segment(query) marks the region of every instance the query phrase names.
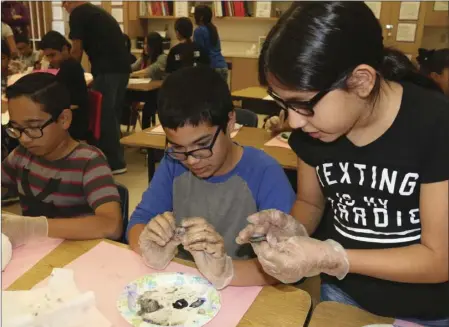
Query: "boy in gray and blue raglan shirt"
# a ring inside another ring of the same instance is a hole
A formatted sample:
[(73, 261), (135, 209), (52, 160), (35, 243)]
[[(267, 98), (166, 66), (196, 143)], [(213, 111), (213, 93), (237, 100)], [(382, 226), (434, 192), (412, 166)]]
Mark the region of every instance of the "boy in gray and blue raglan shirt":
[[(235, 122), (235, 114), (230, 93), (225, 81), (209, 67), (193, 67), (179, 70), (168, 77), (160, 90), (158, 103), (159, 117), (167, 137), (167, 146), (166, 153), (140, 203), (132, 214), (127, 233), (131, 248), (142, 255), (147, 264), (155, 268), (164, 268), (175, 254), (175, 247), (182, 242), (175, 242), (178, 233), (184, 231), (178, 227), (185, 218), (198, 217), (205, 225), (192, 227), (193, 238), (204, 243), (204, 249), (218, 257), (216, 250), (222, 243), (223, 251), (232, 259), (233, 271), (231, 285), (261, 285), (277, 282), (273, 278), (265, 274), (249, 245), (239, 245), (235, 243), (236, 236), (247, 224), (247, 217), (262, 210), (269, 209), (276, 209), (289, 213), (295, 199), (295, 195), (283, 170), (275, 160), (260, 150), (250, 147), (243, 147), (233, 142), (230, 136)], [(190, 257), (191, 247), (187, 250), (180, 246), (178, 256), (184, 258)], [(207, 273), (203, 271), (193, 255), (200, 271), (207, 277)], [(149, 248), (145, 247), (148, 242), (153, 245)]]

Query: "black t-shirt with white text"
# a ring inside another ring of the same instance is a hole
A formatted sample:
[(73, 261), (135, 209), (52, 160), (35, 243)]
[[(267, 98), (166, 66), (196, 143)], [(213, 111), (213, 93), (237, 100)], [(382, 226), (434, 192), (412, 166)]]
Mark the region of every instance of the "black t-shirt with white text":
[(85, 51), (89, 57), (91, 63), (93, 75), (112, 73), (130, 73), (129, 54), (124, 41), (122, 32), (118, 23), (112, 16), (103, 9), (97, 6), (87, 3), (75, 8), (70, 15), (69, 23), (70, 27), (69, 39), (74, 40), (81, 40)]
[[(400, 109), (391, 127), (379, 138), (366, 146), (358, 147), (351, 143), (345, 136), (332, 143), (323, 143), (298, 130), (292, 133), (289, 143), (292, 148), (303, 161), (315, 168), (324, 195), (330, 205), (330, 209), (325, 217), (326, 236), (338, 242), (346, 249), (380, 249), (402, 247), (414, 244), (419, 244), (421, 240), (420, 202), (420, 184), (439, 182), (449, 180), (449, 102), (444, 96), (408, 83), (403, 83), (403, 95)], [(438, 319), (449, 317), (449, 282), (434, 284), (415, 284), (394, 282), (357, 274), (349, 274), (342, 280), (323, 274), (322, 282), (335, 284), (354, 299), (357, 303), (370, 312), (384, 316), (426, 319)]]

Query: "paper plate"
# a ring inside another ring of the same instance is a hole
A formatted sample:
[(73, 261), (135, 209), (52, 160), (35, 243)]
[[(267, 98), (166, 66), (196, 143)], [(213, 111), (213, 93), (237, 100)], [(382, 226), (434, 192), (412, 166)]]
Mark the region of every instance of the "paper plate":
[(135, 327), (153, 327), (170, 326), (199, 327), (204, 325), (212, 319), (219, 311), (221, 307), (220, 296), (219, 292), (205, 279), (199, 276), (182, 273), (156, 273), (144, 276), (128, 284), (123, 291), (117, 302), (117, 306), (119, 311), (124, 318)]

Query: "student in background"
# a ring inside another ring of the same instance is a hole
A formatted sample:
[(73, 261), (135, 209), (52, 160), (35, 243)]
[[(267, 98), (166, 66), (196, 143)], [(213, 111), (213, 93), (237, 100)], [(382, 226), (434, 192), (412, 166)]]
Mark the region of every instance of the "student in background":
[(9, 62), (11, 57), (11, 53), (9, 47), (4, 40), (2, 40), (1, 45), (1, 86), (2, 94), (3, 94), (7, 86), (7, 82), (9, 73)]
[(193, 38), (196, 43), (203, 48), (204, 48), (209, 57), (211, 67), (215, 69), (227, 83), (228, 75), (228, 66), (221, 52), (221, 45), (219, 35), (216, 26), (212, 22), (212, 11), (210, 7), (206, 5), (199, 5), (195, 7), (194, 19), (195, 17), (195, 23), (199, 26), (195, 29)]
[(210, 65), (210, 60), (204, 49), (191, 40), (193, 32), (193, 25), (190, 19), (186, 17), (182, 17), (175, 21), (175, 28), (176, 36), (179, 42), (178, 44), (171, 48), (168, 55), (166, 72), (171, 73), (181, 68), (186, 67), (196, 66), (199, 64)]
[(5, 23), (2, 20), (1, 27), (1, 32), (2, 38), (1, 36), (2, 41), (4, 40), (9, 47), (10, 57), (15, 58), (18, 56), (18, 52), (15, 41), (14, 36), (14, 34), (10, 26)]
[(137, 59), (131, 51), (131, 41), (128, 35), (127, 34), (123, 34), (123, 36), (125, 43), (127, 49), (129, 53), (129, 59), (130, 65), (131, 65), (137, 61)]
[[(253, 245), (264, 271), (284, 282), (295, 282), (304, 277), (321, 274), (321, 297), (323, 301), (336, 301), (361, 308), (378, 315), (393, 317), (431, 327), (449, 326), (448, 305), (449, 301), (448, 260), (449, 100), (423, 83), (422, 75), (404, 65), (401, 69), (394, 69), (399, 63), (385, 65), (398, 55), (384, 47), (380, 23), (365, 3), (352, 1), (313, 2), (302, 2), (275, 25), (260, 56), (262, 73), (268, 85), (268, 92), (288, 115), (289, 124), (294, 130), (288, 142), (298, 157), (298, 187), (297, 198), (290, 215), (260, 213), (250, 218), (251, 225), (240, 234), (239, 243), (247, 243), (254, 230), (267, 233), (269, 241)], [(323, 241), (308, 237), (315, 232), (322, 219), (329, 240)], [(325, 212), (326, 205), (332, 207)]]
[(123, 34), (116, 19), (102, 8), (85, 1), (62, 1), (62, 5), (70, 15), (69, 21), (70, 31), (69, 37), (72, 41), (71, 55), (81, 63), (84, 50), (89, 58), (93, 78), (92, 89), (101, 93), (102, 97), (101, 132), (98, 146), (106, 156), (113, 173), (119, 175), (127, 172), (124, 154), (124, 148), (120, 143), (120, 121), (125, 100), (130, 71), (129, 60), (129, 54), (123, 41)]
[[(165, 76), (165, 72), (167, 61), (167, 55), (163, 51), (163, 38), (159, 33), (155, 32), (150, 32), (146, 38), (144, 46), (146, 50), (147, 55), (143, 56), (132, 65), (131, 66), (132, 72), (131, 77), (136, 78), (150, 78), (153, 80), (162, 80)], [(147, 62), (143, 61), (147, 58)], [(142, 68), (140, 67), (145, 66)]]
[(23, 77), (7, 89), (6, 94), (8, 101), (10, 120), (6, 128), (8, 135), (19, 140), (20, 144), (2, 163), (1, 184), (3, 193), (4, 189), (19, 191), (22, 216), (2, 214), (2, 233), (8, 236), (14, 247), (19, 246), (33, 240), (47, 236), (57, 238), (76, 240), (106, 238), (119, 239), (122, 231), (122, 221), (119, 195), (104, 155), (95, 147), (75, 141), (68, 133), (72, 118), (69, 94), (64, 85), (60, 84), (54, 75), (47, 73), (33, 73)]
[(57, 75), (58, 81), (66, 86), (70, 95), (70, 101), (72, 108), (72, 122), (69, 129), (70, 136), (77, 140), (92, 142), (92, 136), (88, 129), (89, 121), (89, 107), (88, 92), (83, 69), (81, 65), (78, 61), (71, 57), (70, 53), (71, 45), (62, 34), (56, 31), (51, 31), (44, 35), (41, 41), (40, 46), (46, 58), (49, 62), (51, 68), (59, 69)]
[(421, 48), (419, 50), (419, 55), (417, 59), (421, 73), (429, 77), (438, 84), (441, 90), (449, 97), (449, 48), (440, 49), (436, 50), (429, 50)]
[(28, 37), (26, 34), (20, 34), (15, 36), (15, 40), (17, 48), (19, 52), (19, 60), (27, 67), (35, 67), (36, 63), (39, 63), (42, 58), (42, 54), (38, 51), (34, 50)]
[(29, 9), (20, 1), (3, 1), (1, 4), (1, 20), (7, 24), (13, 29), (14, 35), (18, 35), (23, 34), (28, 36), (29, 32), (28, 27), (30, 23), (30, 18)]
[[(128, 229), (128, 237), (131, 248), (142, 255), (146, 264), (156, 269), (163, 269), (174, 257), (177, 245), (182, 244), (179, 254), (182, 258), (194, 259), (200, 271), (219, 289), (229, 285), (242, 286), (271, 284), (278, 282), (264, 274), (250, 246), (238, 246), (234, 240), (241, 227), (245, 225), (248, 215), (264, 209), (290, 210), (294, 197), (293, 191), (280, 165), (263, 151), (250, 147), (243, 147), (234, 142), (231, 137), (236, 117), (228, 87), (221, 77), (209, 67), (199, 66), (181, 69), (169, 75), (162, 86), (159, 98), (159, 118), (167, 136), (166, 155), (157, 169), (150, 186), (143, 195), (142, 200), (132, 215)], [(185, 237), (182, 241), (175, 236), (175, 225), (187, 228)]]

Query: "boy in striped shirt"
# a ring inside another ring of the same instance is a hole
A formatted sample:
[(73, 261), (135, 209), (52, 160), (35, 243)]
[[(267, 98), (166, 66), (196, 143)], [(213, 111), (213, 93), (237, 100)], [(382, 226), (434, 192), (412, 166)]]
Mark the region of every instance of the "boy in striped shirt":
[(2, 189), (14, 189), (18, 191), (23, 216), (2, 214), (2, 232), (10, 238), (14, 246), (18, 246), (36, 238), (49, 237), (75, 240), (105, 238), (118, 239), (122, 232), (122, 221), (119, 195), (104, 155), (95, 147), (80, 143), (71, 138), (68, 132), (72, 118), (69, 93), (65, 87), (57, 81), (55, 76), (45, 73), (35, 73), (23, 77), (6, 90), (10, 117), (6, 130), (10, 137), (18, 139), (20, 144), (2, 163), (2, 174), (1, 179)]

